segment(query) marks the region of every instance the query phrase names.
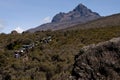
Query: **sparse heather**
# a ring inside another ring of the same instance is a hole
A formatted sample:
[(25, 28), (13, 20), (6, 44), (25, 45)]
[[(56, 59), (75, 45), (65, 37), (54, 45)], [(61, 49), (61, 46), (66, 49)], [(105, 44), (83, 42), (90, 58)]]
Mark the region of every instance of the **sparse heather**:
[[(94, 43), (95, 44), (99, 42), (107, 41), (108, 40), (115, 37), (120, 37), (120, 26), (117, 26), (113, 27), (98, 28), (90, 29), (86, 29), (82, 30), (78, 29), (79, 30), (58, 31), (53, 31), (55, 32), (48, 31), (31, 33), (15, 34), (0, 34), (0, 80), (43, 80), (69, 80), (70, 76), (71, 75), (74, 62), (74, 56), (78, 53), (79, 53), (80, 48), (86, 45), (92, 44)], [(24, 57), (20, 57), (19, 59), (14, 58), (14, 51), (20, 48), (22, 45), (27, 44), (33, 43), (34, 42), (38, 44), (39, 45), (36, 45), (32, 51), (29, 51), (28, 58), (28, 60), (24, 62), (23, 61)], [(52, 41), (48, 43), (39, 43), (39, 41), (43, 38), (48, 36), (52, 36)]]

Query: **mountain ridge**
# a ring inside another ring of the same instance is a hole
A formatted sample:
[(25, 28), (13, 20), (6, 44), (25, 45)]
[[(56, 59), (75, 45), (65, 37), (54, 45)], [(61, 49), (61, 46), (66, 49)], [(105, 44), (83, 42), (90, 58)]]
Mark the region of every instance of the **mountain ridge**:
[(33, 28), (26, 31), (30, 32), (34, 32), (44, 30), (44, 31), (47, 30), (53, 30), (54, 31), (55, 30), (64, 29), (75, 25), (87, 22), (93, 20), (97, 19), (101, 17), (98, 13), (94, 12), (93, 11), (89, 9), (85, 6), (83, 4), (79, 4), (76, 8), (75, 6), (75, 10), (74, 8), (73, 10), (68, 12), (69, 13), (65, 13), (61, 12), (55, 15), (50, 23), (43, 24), (35, 28)]

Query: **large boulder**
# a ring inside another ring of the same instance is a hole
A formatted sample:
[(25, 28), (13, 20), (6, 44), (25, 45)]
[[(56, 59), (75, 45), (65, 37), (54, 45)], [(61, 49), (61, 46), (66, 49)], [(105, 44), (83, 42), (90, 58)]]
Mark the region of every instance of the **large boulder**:
[(120, 38), (116, 38), (109, 40), (110, 41), (102, 42), (96, 45), (94, 44), (87, 46), (83, 47), (80, 51), (78, 55), (75, 56), (75, 60), (74, 67), (72, 73), (73, 76), (75, 80), (120, 80)]

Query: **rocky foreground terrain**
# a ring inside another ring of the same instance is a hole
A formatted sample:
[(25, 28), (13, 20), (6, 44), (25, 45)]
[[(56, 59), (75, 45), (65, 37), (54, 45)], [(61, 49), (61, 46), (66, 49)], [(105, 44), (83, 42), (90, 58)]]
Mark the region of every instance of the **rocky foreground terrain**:
[(93, 44), (88, 46), (83, 47), (80, 51), (78, 55), (75, 56), (75, 61), (73, 70), (72, 75), (74, 76), (74, 80), (120, 80), (120, 37), (118, 38), (114, 38), (108, 41), (99, 43), (97, 45)]
[[(114, 43), (114, 41), (112, 45), (112, 43), (107, 40), (109, 40), (115, 37), (120, 37), (120, 26), (116, 26), (116, 27), (93, 28), (89, 29), (82, 29), (84, 30), (79, 29), (77, 30), (61, 31), (47, 32), (49, 31), (43, 32), (27, 33), (17, 34), (19, 33), (4, 34), (0, 34), (0, 80), (69, 80), (73, 78), (73, 75), (76, 80), (78, 79), (83, 80), (88, 80), (89, 77), (91, 80), (95, 78), (96, 80), (101, 78), (101, 80), (107, 79), (110, 80), (110, 79), (114, 80), (112, 76), (116, 75), (119, 79), (119, 50), (118, 45), (119, 47), (119, 42)], [(34, 43), (35, 44), (33, 49), (27, 50), (25, 54), (18, 56), (15, 55), (17, 49), (17, 52), (23, 50), (25, 46), (33, 44)], [(105, 43), (106, 46), (103, 47), (102, 44), (96, 48), (95, 45), (92, 47), (88, 47), (87, 49), (79, 50), (83, 47), (92, 44), (97, 44), (100, 42), (104, 42), (107, 41), (109, 42)], [(48, 39), (51, 35), (51, 39), (49, 43)], [(74, 62), (74, 58), (78, 53), (78, 58), (76, 57)], [(105, 53), (109, 51), (111, 53)], [(108, 60), (108, 62), (104, 63), (104, 62)], [(102, 79), (101, 75), (102, 76), (104, 77)], [(109, 43), (108, 47), (107, 43)], [(114, 64), (112, 63), (115, 62)], [(107, 78), (106, 76), (107, 73)]]

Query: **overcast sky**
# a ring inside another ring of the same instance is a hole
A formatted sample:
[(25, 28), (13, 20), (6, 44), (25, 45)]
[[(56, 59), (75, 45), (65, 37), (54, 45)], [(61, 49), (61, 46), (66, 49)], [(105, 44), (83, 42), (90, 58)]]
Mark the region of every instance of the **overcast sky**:
[(74, 9), (77, 5), (81, 3), (83, 4), (92, 10), (92, 11), (97, 12), (101, 15), (104, 16), (115, 14), (120, 12), (120, 0), (0, 0), (0, 32), (9, 33), (13, 30), (17, 30), (21, 32), (21, 31), (36, 27), (44, 23), (50, 22), (54, 15), (60, 12), (68, 12)]

